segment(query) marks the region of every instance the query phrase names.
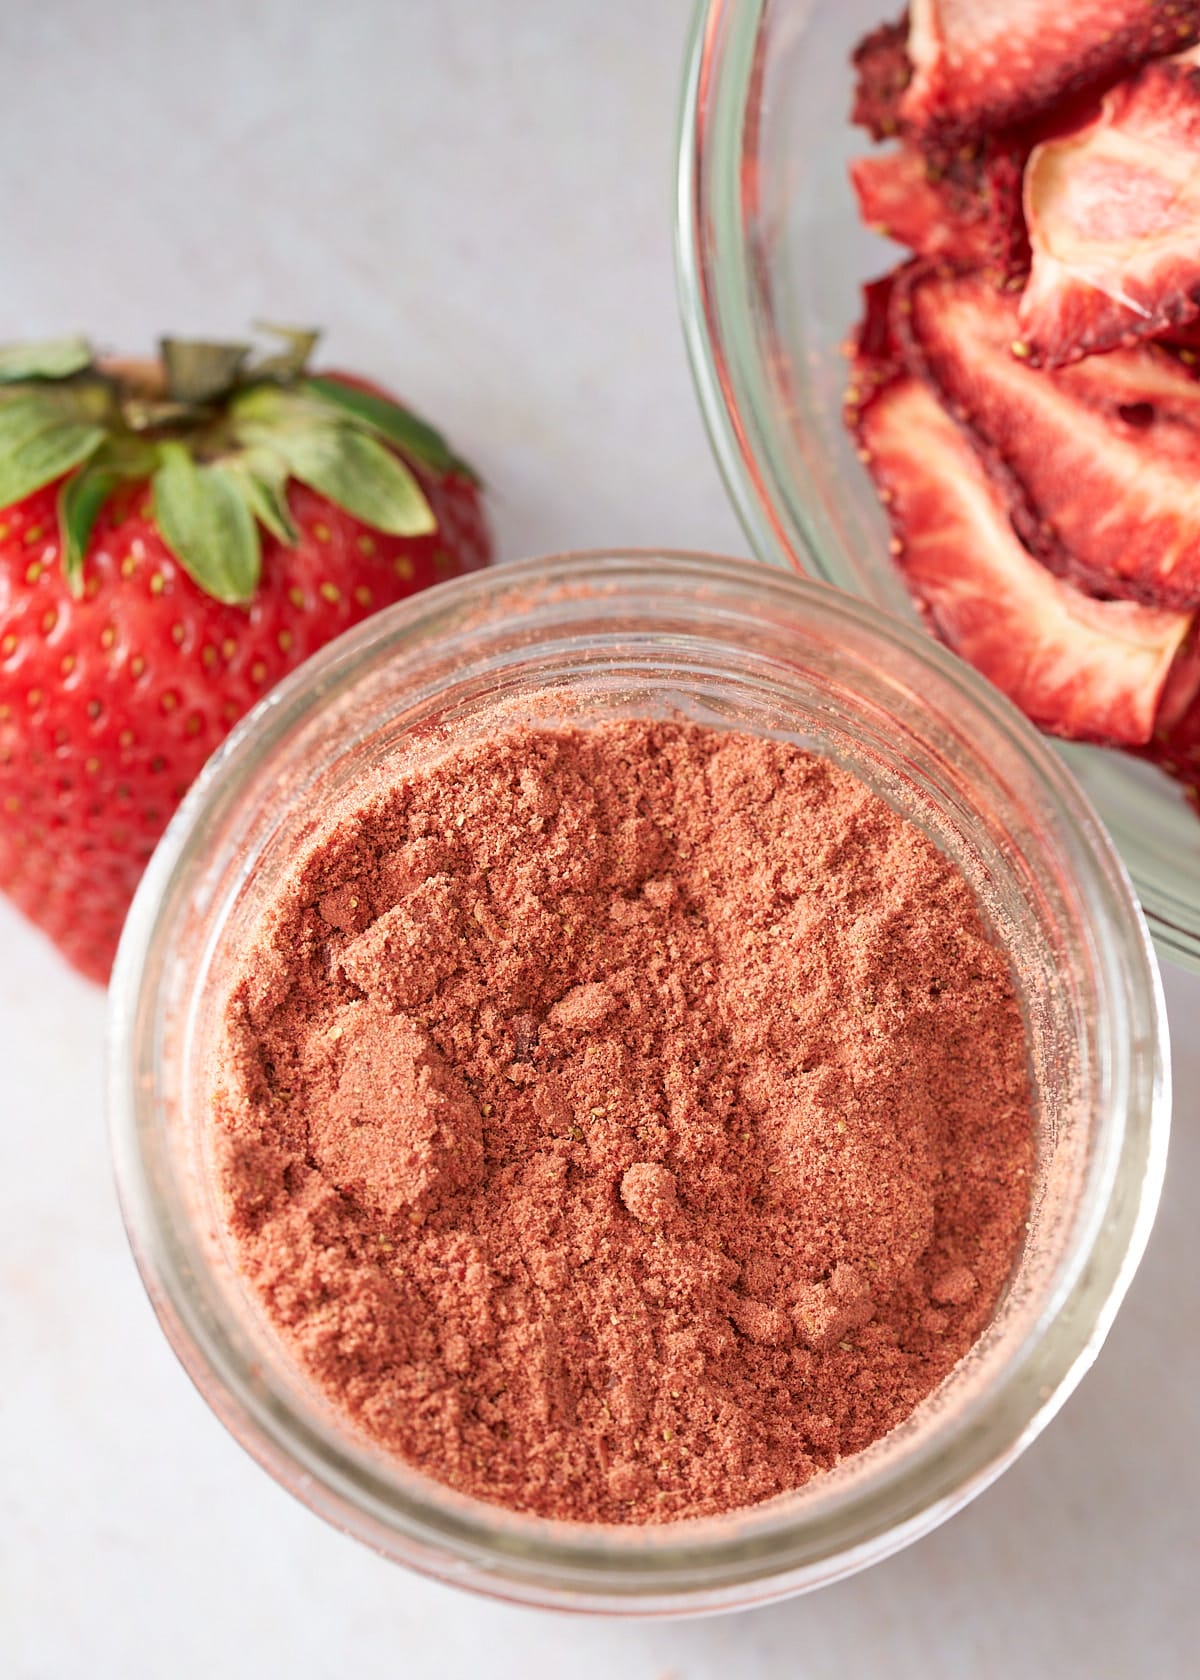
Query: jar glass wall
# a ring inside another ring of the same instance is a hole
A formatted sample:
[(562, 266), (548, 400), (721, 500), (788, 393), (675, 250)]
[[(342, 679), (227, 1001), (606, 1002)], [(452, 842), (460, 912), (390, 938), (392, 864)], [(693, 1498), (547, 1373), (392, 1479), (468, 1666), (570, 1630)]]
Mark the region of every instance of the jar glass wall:
[[(446, 1580), (530, 1603), (636, 1615), (741, 1607), (832, 1580), (884, 1555), (933, 1526), (987, 1484), (1039, 1432), (1093, 1358), (1140, 1255), (1158, 1197), (1167, 1131), (1166, 1029), (1156, 970), (1132, 890), (1096, 816), (1055, 754), (1000, 696), (926, 638), (853, 599), (766, 567), (696, 556), (590, 554), (497, 569), (428, 592), (373, 618), (311, 661), (258, 706), (205, 769), (152, 862), (129, 919), (113, 983), (110, 1106), (120, 1196), (133, 1247), (161, 1323), (203, 1396), (243, 1445), (310, 1508), (394, 1558)], [(972, 1352), (899, 1429), (787, 1497), (725, 1517), (632, 1529), (552, 1523), (468, 1500), (386, 1456), (352, 1431), (287, 1359), (240, 1281), (211, 1186), (208, 1076), (227, 984), (281, 875), (379, 765), (394, 773), (509, 722), (676, 716), (795, 740), (840, 761), (922, 826), (960, 863), (1011, 958), (1027, 1024), (1039, 1127), (1039, 1157), (1027, 1243), (994, 1322)]]

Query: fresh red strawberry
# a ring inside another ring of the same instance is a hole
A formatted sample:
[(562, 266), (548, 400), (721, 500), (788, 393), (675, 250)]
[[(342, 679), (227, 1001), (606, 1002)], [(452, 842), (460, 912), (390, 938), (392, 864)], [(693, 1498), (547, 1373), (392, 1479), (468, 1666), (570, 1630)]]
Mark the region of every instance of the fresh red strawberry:
[(1025, 123), (1063, 98), (1087, 89), (1098, 91), (1153, 57), (1176, 51), (1200, 38), (1200, 0), (1004, 0), (912, 0), (906, 20), (874, 30), (853, 55), (859, 82), (853, 118), (879, 138), (903, 132), (926, 147), (948, 155), (983, 134)]
[(865, 462), (888, 510), (897, 565), (935, 631), (1043, 729), (1066, 738), (1132, 746), (1149, 741), (1161, 697), (1192, 621), (1191, 616), (1120, 601), (1096, 601), (1047, 571), (1016, 538), (1004, 501), (965, 436), (924, 382), (904, 375), (877, 389), (853, 418)]
[(1165, 607), (1190, 608), (1200, 602), (1200, 386), (1163, 351), (1125, 350), (1054, 372), (1034, 369), (1012, 351), (1017, 338), (1016, 302), (974, 275), (957, 276), (916, 269), (904, 279), (897, 323), (912, 368), (929, 379), (993, 464), (1008, 469), (1025, 495), (1011, 509), (1020, 533), (1047, 564), (1098, 593), (1120, 595)]
[(1025, 173), (1024, 205), (1032, 252), (1032, 271), (1020, 304), (1020, 332), (1034, 365), (1054, 366), (1184, 326), (1200, 314), (1200, 173), (1195, 164), (1200, 145), (1200, 48), (1151, 64), (1106, 94), (1099, 117), (1034, 149)]
[(237, 719), (284, 675), (349, 625), (422, 587), (487, 562), (491, 545), (476, 480), (432, 429), (369, 385), (304, 371), (313, 335), (294, 335), (286, 352), (250, 366), (245, 349), (164, 342), (165, 379), (125, 365), (102, 372), (78, 340), (0, 354), (0, 887), (92, 978), (106, 979), (130, 896), (163, 828), (194, 776)]

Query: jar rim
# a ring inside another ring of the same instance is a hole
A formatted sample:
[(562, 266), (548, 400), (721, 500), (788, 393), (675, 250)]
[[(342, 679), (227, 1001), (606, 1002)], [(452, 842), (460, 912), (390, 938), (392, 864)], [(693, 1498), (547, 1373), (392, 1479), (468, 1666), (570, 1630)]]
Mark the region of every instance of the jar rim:
[[(331, 1521), (419, 1569), (525, 1602), (643, 1614), (753, 1603), (845, 1574), (926, 1531), (993, 1479), (1054, 1414), (1096, 1353), (1141, 1255), (1153, 1219), (1165, 1158), (1169, 1097), (1165, 1010), (1149, 937), (1125, 872), (1086, 797), (1046, 742), (995, 689), (930, 639), (858, 598), (758, 563), (691, 554), (628, 551), (573, 554), (503, 566), (438, 586), (367, 620), (318, 654), (261, 702), (205, 767), (152, 859), (126, 925), (111, 987), (109, 1105), (118, 1190), (130, 1240), (154, 1307), (182, 1363), (233, 1435), (276, 1476)], [(714, 622), (736, 601), (822, 627), (830, 638), (865, 638), (884, 662), (908, 660), (954, 695), (964, 717), (1019, 756), (1058, 815), (1090, 915), (1104, 1042), (1113, 1050), (1107, 1113), (1089, 1118), (1115, 1138), (1113, 1171), (1098, 1190), (1069, 1285), (1045, 1310), (1037, 1333), (978, 1416), (970, 1414), (868, 1485), (811, 1496), (801, 1519), (777, 1502), (717, 1519), (695, 1519), (646, 1529), (594, 1529), (506, 1512), (401, 1473), (296, 1409), (240, 1357), (204, 1296), (203, 1258), (164, 1201), (158, 1160), (165, 1099), (150, 1073), (163, 1031), (162, 968), (179, 908), (194, 899), (215, 822), (297, 722), (404, 648), (432, 647), (475, 609), (493, 613), (536, 592), (561, 615), (573, 601), (618, 603), (641, 590), (640, 598), (684, 600)]]

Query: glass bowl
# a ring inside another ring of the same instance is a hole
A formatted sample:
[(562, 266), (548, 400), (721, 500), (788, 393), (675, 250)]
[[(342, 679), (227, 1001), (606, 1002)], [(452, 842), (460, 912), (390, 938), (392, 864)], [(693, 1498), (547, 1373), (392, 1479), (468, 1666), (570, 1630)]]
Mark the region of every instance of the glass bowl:
[[(850, 124), (852, 46), (866, 31), (902, 12), (902, 0), (713, 0), (699, 7), (687, 70), (679, 139), (677, 249), (681, 304), (695, 379), (718, 462), (754, 550), (762, 560), (796, 567), (863, 596), (912, 624), (920, 621), (889, 557), (887, 528), (878, 498), (841, 423), (846, 364), (841, 348), (860, 310), (860, 282), (891, 269), (904, 253), (859, 222), (847, 172), (848, 159), (871, 149), (870, 137)], [(1058, 749), (1090, 792), (1129, 868), (1161, 953), (1200, 969), (1200, 822), (1176, 783), (1128, 755), (1091, 747), (1059, 745)]]
[[(435, 588), (373, 618), (316, 656), (264, 700), (207, 765), (154, 856), (127, 923), (112, 985), (110, 1111), (119, 1193), (133, 1248), (162, 1327), (207, 1402), (242, 1444), (306, 1505), (389, 1556), (449, 1581), (530, 1603), (636, 1615), (741, 1607), (839, 1578), (926, 1531), (980, 1490), (1035, 1437), (1093, 1359), (1137, 1263), (1154, 1213), (1164, 1160), (1169, 1104), (1164, 1009), (1146, 928), (1121, 865), (1087, 800), (1043, 741), (1000, 696), (929, 640), (854, 598), (755, 563), (670, 555), (583, 555), (496, 569)], [(787, 1497), (724, 1518), (635, 1528), (572, 1525), (516, 1515), (451, 1492), (357, 1438), (291, 1364), (244, 1288), (224, 1240), (207, 1162), (209, 1066), (226, 990), (280, 874), (374, 766), (405, 766), (516, 720), (678, 715), (803, 742), (852, 768), (959, 861), (1011, 958), (1028, 1028), (1040, 1142), (1025, 1250), (990, 1329), (941, 1386), (900, 1428)]]

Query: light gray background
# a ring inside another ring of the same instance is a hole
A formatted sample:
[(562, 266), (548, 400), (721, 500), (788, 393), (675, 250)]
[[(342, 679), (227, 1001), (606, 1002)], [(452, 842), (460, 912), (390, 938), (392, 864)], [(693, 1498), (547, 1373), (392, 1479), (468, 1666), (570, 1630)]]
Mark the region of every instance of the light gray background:
[[(158, 329), (234, 334), (255, 315), (328, 323), (330, 357), (378, 375), (438, 418), (492, 482), (502, 552), (508, 557), (585, 545), (662, 544), (745, 551), (702, 436), (675, 315), (670, 232), (672, 146), (687, 0), (515, 0), (452, 4), (389, 0), (117, 5), (0, 0), (0, 338), (84, 327), (129, 350), (148, 344)], [(1200, 1342), (1195, 1232), (1200, 1201), (1200, 981), (1168, 973), (1179, 1094), (1168, 1192), (1147, 1260), (1098, 1366), (1049, 1432), (991, 1492), (930, 1539), (864, 1576), (808, 1599), (716, 1622), (646, 1625), (560, 1619), (474, 1600), (400, 1572), (319, 1523), (252, 1466), (198, 1400), (160, 1337), (125, 1246), (110, 1182), (101, 1101), (103, 1001), (0, 907), (0, 1673), (14, 1680), (373, 1680), (377, 1678), (725, 1680), (732, 1676), (908, 1680), (1183, 1677), (1197, 1673)]]

